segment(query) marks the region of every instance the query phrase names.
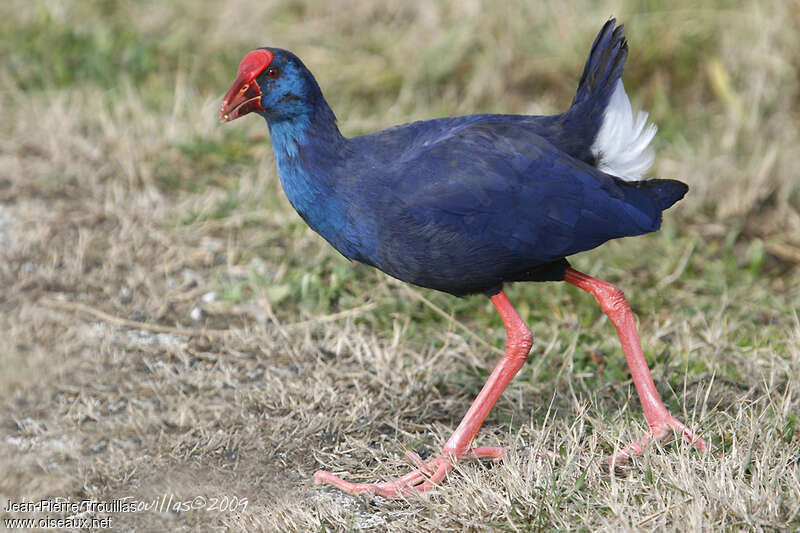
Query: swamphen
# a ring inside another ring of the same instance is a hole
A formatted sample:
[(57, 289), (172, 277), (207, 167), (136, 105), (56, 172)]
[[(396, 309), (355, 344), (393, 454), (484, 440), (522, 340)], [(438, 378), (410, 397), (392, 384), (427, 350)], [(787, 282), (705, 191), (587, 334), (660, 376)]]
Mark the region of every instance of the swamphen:
[(349, 483), (327, 471), (317, 471), (314, 479), (354, 494), (366, 492), (391, 497), (432, 488), (459, 459), (503, 456), (503, 448), (471, 446), (473, 439), (503, 390), (521, 367), (532, 346), (532, 335), (501, 289), (507, 281), (566, 281), (592, 294), (616, 327), (651, 432), (612, 456), (617, 462), (639, 453), (647, 443), (676, 431), (702, 451), (705, 442), (667, 411), (655, 387), (641, 349), (632, 313), (619, 288), (572, 269), (565, 257), (595, 247), (610, 239), (649, 233), (660, 228), (662, 212), (683, 197), (689, 188), (679, 180), (643, 179), (654, 158), (649, 145), (656, 131), (644, 112), (634, 115), (621, 80), (627, 52), (623, 26), (610, 19), (603, 27), (591, 49), (571, 107), (565, 113), (549, 116), (483, 114), (420, 121), (349, 139), (339, 132), (335, 117), (312, 74), (294, 53), (278, 48), (259, 48), (248, 53), (239, 65), (237, 77), (224, 98), (219, 115), (223, 123), (255, 111), (267, 120), (279, 176), (287, 197), (305, 222), (347, 258), (369, 264), (400, 280), (460, 296), (481, 293), (491, 298), (507, 329), (506, 352), (438, 457), (425, 464), (412, 452), (407, 458), (419, 468), (406, 475), (385, 483)]

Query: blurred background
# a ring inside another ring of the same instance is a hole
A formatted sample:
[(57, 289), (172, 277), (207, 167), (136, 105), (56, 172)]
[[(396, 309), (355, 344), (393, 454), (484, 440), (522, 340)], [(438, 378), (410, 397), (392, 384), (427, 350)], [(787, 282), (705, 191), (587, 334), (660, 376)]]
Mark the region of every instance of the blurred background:
[[(616, 241), (574, 259), (576, 267), (622, 286), (639, 316), (645, 350), (669, 405), (680, 412), (674, 389), (711, 403), (697, 415), (722, 448), (766, 433), (796, 451), (800, 421), (784, 414), (796, 410), (800, 292), (800, 76), (800, 3), (790, 0), (742, 1), (388, 1), (38, 1), (4, 0), (0, 6), (0, 287), (0, 399), (9, 407), (0, 493), (8, 497), (59, 495), (108, 497), (143, 486), (163, 486), (163, 472), (185, 472), (186, 486), (258, 488), (264, 510), (287, 498), (277, 516), (300, 516), (299, 502), (338, 525), (349, 520), (293, 495), (325, 461), (308, 450), (340, 451), (345, 426), (369, 443), (385, 420), (404, 412), (391, 434), (392, 442), (409, 442), (408, 433), (430, 433), (412, 424), (414, 398), (395, 400), (387, 382), (399, 391), (416, 381), (416, 394), (459, 403), (425, 420), (451, 428), (483, 380), (505, 335), (485, 298), (457, 299), (400, 285), (373, 270), (348, 263), (303, 224), (280, 191), (265, 123), (254, 116), (222, 126), (216, 112), (244, 54), (259, 45), (292, 49), (314, 73), (346, 136), (353, 136), (413, 120), (482, 112), (552, 114), (568, 108), (594, 36), (612, 15), (625, 25), (630, 48), (624, 80), (634, 108), (647, 110), (659, 130), (652, 176), (681, 179), (691, 186), (686, 198), (665, 214), (664, 229), (654, 236)], [(600, 413), (626, 405), (625, 372), (617, 340), (594, 302), (558, 284), (514, 286), (513, 297), (546, 354), (566, 352), (568, 358), (524, 369), (514, 390), (534, 405), (552, 404), (566, 424), (575, 413), (568, 399), (551, 396), (569, 379)], [(775, 500), (768, 490), (741, 505), (768, 527), (788, 527), (800, 498)], [(743, 397), (758, 396), (762, 386), (783, 396), (785, 411), (753, 411), (752, 434), (737, 434), (732, 422)], [(532, 440), (541, 426), (520, 427), (532, 406), (501, 404), (488, 422)], [(716, 508), (672, 508), (650, 524), (714, 523)], [(371, 367), (367, 356), (346, 351), (353, 338), (406, 355)], [(607, 515), (575, 510), (570, 522), (558, 522), (556, 502), (549, 524), (603, 528)], [(385, 403), (374, 404), (337, 386), (343, 369)], [(189, 465), (203, 463), (240, 478), (199, 479)], [(272, 485), (248, 473), (278, 471)], [(296, 387), (271, 400), (264, 381), (273, 388)], [(702, 497), (711, 501), (727, 489), (711, 487)], [(434, 365), (414, 360), (445, 353)], [(272, 330), (275, 325), (297, 323), (300, 329)], [(431, 517), (431, 531), (443, 526)]]

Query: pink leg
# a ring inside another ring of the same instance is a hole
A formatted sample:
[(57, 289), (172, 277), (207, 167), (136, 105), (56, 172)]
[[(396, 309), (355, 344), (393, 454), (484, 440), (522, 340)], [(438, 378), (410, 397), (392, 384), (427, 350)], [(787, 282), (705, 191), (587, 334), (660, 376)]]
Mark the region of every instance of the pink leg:
[(565, 273), (565, 281), (578, 287), (592, 294), (601, 306), (603, 311), (616, 327), (629, 368), (647, 421), (651, 432), (610, 457), (611, 462), (623, 462), (632, 456), (640, 454), (651, 441), (663, 439), (672, 432), (680, 432), (687, 441), (692, 442), (697, 449), (704, 451), (706, 446), (703, 440), (667, 411), (656, 389), (643, 354), (634, 321), (634, 317), (621, 290), (613, 285), (596, 279), (568, 267)]
[(327, 471), (317, 471), (314, 475), (315, 484), (330, 484), (350, 494), (357, 494), (366, 492), (391, 498), (398, 497), (413, 491), (422, 491), (430, 489), (441, 480), (457, 461), (462, 459), (485, 458), (499, 459), (504, 453), (503, 448), (491, 447), (483, 447), (471, 448), (471, 443), (491, 410), (505, 388), (522, 366), (532, 346), (532, 334), (512, 306), (502, 291), (490, 298), (505, 324), (507, 332), (506, 352), (491, 374), (486, 383), (453, 434), (445, 444), (440, 455), (426, 464), (413, 452), (406, 453), (406, 460), (419, 467), (410, 473), (391, 481), (380, 483), (355, 483), (347, 482)]

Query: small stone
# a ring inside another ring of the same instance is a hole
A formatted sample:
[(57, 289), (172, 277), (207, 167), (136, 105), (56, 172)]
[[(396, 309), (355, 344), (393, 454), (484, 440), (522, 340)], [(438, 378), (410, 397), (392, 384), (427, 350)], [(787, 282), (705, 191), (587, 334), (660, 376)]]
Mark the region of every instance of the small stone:
[(128, 398), (122, 397), (109, 405), (108, 408), (109, 413), (116, 414), (124, 410), (128, 403)]
[(91, 454), (98, 454), (106, 451), (109, 442), (107, 438), (103, 437), (88, 446), (88, 452)]
[(131, 289), (127, 287), (123, 287), (120, 291), (120, 300), (123, 305), (126, 305), (132, 302), (132, 293)]
[(217, 293), (213, 291), (212, 291), (204, 294), (203, 294), (201, 298), (204, 303), (212, 303), (216, 301), (218, 297)]
[(198, 322), (202, 320), (204, 314), (202, 309), (198, 307), (194, 307), (191, 311), (189, 315), (191, 320)]

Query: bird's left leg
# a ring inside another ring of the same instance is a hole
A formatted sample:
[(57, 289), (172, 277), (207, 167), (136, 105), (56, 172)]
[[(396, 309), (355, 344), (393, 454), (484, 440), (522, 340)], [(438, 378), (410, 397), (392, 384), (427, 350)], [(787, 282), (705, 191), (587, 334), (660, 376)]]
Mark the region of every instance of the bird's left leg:
[(622, 463), (632, 456), (641, 454), (645, 446), (653, 440), (663, 439), (672, 432), (680, 433), (700, 451), (704, 451), (706, 447), (705, 442), (690, 429), (670, 414), (664, 405), (656, 389), (642, 351), (632, 312), (624, 297), (622, 291), (613, 285), (596, 279), (568, 267), (565, 272), (565, 281), (578, 287), (592, 294), (601, 306), (603, 311), (616, 327), (629, 368), (647, 421), (650, 428), (650, 433), (620, 450), (609, 459), (613, 462)]
[(314, 475), (315, 483), (327, 483), (351, 494), (370, 493), (392, 498), (401, 496), (410, 492), (428, 490), (437, 484), (458, 460), (478, 458), (501, 458), (504, 454), (504, 449), (497, 447), (471, 447), (472, 442), (486, 418), (505, 388), (524, 363), (532, 345), (532, 336), (530, 331), (508, 300), (502, 291), (490, 298), (505, 324), (507, 332), (506, 351), (455, 431), (445, 444), (440, 455), (426, 464), (413, 452), (406, 453), (406, 459), (419, 467), (410, 473), (396, 479), (381, 483), (354, 483), (346, 481), (327, 471), (317, 471)]

